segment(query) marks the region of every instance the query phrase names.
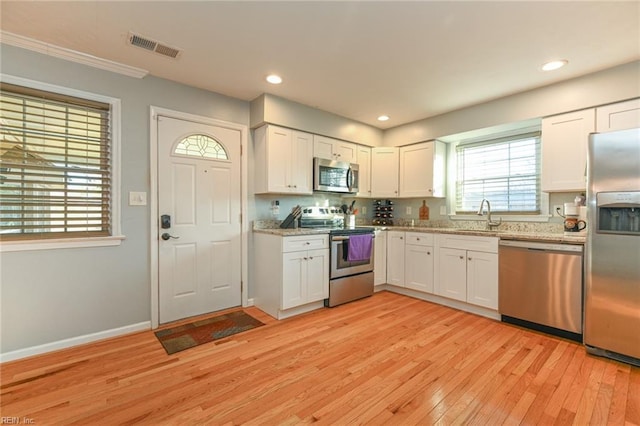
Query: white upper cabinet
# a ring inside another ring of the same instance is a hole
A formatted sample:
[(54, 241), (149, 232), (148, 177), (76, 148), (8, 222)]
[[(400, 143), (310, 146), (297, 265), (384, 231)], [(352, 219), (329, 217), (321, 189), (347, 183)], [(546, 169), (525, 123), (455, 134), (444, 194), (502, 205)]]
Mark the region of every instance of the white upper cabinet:
[(344, 162), (355, 163), (357, 162), (357, 153), (358, 145), (352, 143), (317, 135), (313, 135), (313, 156), (315, 157)]
[(255, 130), (254, 135), (255, 159), (255, 193), (277, 193), (312, 194), (313, 143), (311, 134), (271, 125), (266, 125)]
[(599, 107), (596, 110), (596, 131), (600, 133), (605, 132), (623, 130), (635, 128), (640, 128), (640, 99), (635, 99), (627, 101)]
[(371, 147), (358, 146), (357, 151), (357, 163), (359, 167), (358, 178), (359, 180), (358, 185), (359, 191), (357, 194), (358, 197), (372, 197), (371, 184)]
[(391, 147), (389, 148), (373, 148), (371, 156), (371, 189), (372, 197), (379, 198), (385, 198), (398, 197), (399, 167), (399, 149)]
[(542, 158), (541, 179), (542, 191), (552, 192), (586, 191), (586, 170), (587, 150), (589, 134), (595, 132), (595, 108), (550, 117), (542, 119)]
[(400, 160), (399, 169), (399, 197), (445, 197), (445, 178), (446, 146), (443, 142), (437, 141), (431, 141), (423, 143), (401, 147), (399, 151)]

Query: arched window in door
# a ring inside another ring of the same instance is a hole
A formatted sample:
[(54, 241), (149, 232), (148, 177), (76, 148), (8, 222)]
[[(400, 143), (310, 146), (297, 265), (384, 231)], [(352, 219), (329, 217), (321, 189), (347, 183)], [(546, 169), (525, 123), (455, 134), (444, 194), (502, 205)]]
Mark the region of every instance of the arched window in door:
[(200, 134), (195, 134), (183, 138), (176, 146), (173, 154), (199, 157), (203, 158), (223, 160), (227, 160), (229, 159), (226, 151), (222, 145), (214, 139), (206, 135)]

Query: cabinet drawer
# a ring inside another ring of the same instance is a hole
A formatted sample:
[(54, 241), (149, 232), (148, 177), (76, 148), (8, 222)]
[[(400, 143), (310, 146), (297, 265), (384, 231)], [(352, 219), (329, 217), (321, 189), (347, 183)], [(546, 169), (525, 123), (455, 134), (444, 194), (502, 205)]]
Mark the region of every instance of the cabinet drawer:
[(432, 234), (420, 233), (406, 232), (406, 244), (412, 245), (429, 246), (433, 246), (434, 242), (434, 235)]
[(329, 248), (328, 239), (328, 235), (304, 235), (306, 236), (286, 237), (283, 238), (283, 252), (290, 252), (303, 250), (324, 249)]
[(438, 246), (456, 249), (469, 250), (493, 253), (498, 253), (498, 243), (499, 239), (496, 237), (488, 237), (466, 236), (452, 234), (450, 235), (438, 235)]

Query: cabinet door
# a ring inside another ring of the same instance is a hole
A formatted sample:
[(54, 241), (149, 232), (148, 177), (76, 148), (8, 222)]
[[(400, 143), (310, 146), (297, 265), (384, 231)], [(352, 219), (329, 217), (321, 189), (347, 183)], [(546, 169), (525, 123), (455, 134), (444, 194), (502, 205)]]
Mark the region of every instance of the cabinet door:
[(434, 149), (433, 142), (429, 142), (399, 148), (399, 196), (404, 197), (410, 197), (433, 196), (433, 169)]
[(300, 194), (312, 194), (313, 155), (312, 151), (313, 149), (312, 135), (307, 133), (296, 131), (292, 131), (291, 154), (291, 160), (289, 166), (290, 171), (289, 188), (289, 192)]
[(357, 145), (348, 142), (317, 135), (313, 135), (313, 156), (330, 160), (353, 163), (357, 163)]
[(478, 305), (497, 310), (498, 306), (498, 255), (494, 253), (467, 251), (467, 302)]
[(424, 292), (433, 293), (433, 276), (434, 272), (433, 255), (433, 247), (429, 246), (415, 245), (405, 245), (405, 287)]
[(357, 152), (357, 163), (359, 167), (359, 191), (357, 195), (359, 197), (371, 197), (371, 148), (367, 147), (359, 146)]
[(309, 250), (304, 260), (306, 264), (307, 292), (305, 303), (310, 303), (328, 298), (329, 284), (329, 279), (328, 275), (329, 271), (329, 250), (325, 249), (320, 249), (316, 250)]
[(316, 157), (331, 160), (335, 160), (333, 153), (333, 141), (332, 139), (317, 135), (313, 135), (313, 157)]
[(387, 231), (375, 231), (374, 258), (374, 285), (386, 284), (387, 280)]
[(446, 248), (439, 248), (438, 262), (439, 270), (437, 294), (446, 297), (462, 301), (466, 301), (467, 297), (466, 282), (467, 278), (466, 257), (466, 250)]
[(357, 161), (357, 153), (358, 145), (350, 143), (341, 141), (336, 141), (334, 144), (333, 150), (336, 160), (343, 162), (356, 163)]
[(281, 309), (288, 309), (306, 303), (307, 293), (306, 295), (307, 281), (307, 262), (304, 258), (308, 255), (306, 251), (283, 253), (283, 275), (282, 292)]
[(267, 148), (267, 177), (268, 183), (267, 187), (269, 192), (290, 192), (291, 188), (289, 182), (290, 178), (291, 148), (292, 131), (288, 129), (273, 126), (269, 126), (266, 140)]
[(405, 287), (404, 267), (405, 261), (405, 249), (404, 232), (392, 231), (387, 231), (387, 284)]
[(541, 177), (542, 191), (548, 192), (571, 191), (586, 191), (586, 171), (587, 147), (589, 134), (595, 131), (595, 108), (571, 113), (546, 118), (542, 120), (542, 160)]
[(596, 108), (596, 128), (597, 132), (605, 132), (622, 130), (636, 128), (640, 128), (640, 99), (636, 99), (628, 101), (621, 102)]
[(399, 153), (398, 148), (373, 148), (371, 160), (371, 185), (372, 197), (398, 197), (398, 185)]

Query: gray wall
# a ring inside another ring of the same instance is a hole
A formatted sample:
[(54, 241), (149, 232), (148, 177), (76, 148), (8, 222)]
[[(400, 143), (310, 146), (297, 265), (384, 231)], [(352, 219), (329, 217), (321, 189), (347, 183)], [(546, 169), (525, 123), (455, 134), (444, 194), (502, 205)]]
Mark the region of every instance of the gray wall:
[(263, 94), (251, 102), (251, 127), (255, 128), (266, 123), (275, 124), (316, 134), (369, 146), (382, 146), (383, 131), (369, 125), (351, 120), (328, 112), (290, 101), (286, 99), (269, 94)]
[(383, 134), (383, 146), (398, 146), (435, 139), (464, 132), (528, 120), (620, 101), (640, 97), (640, 60), (599, 72), (503, 98), (389, 129)]
[(249, 125), (249, 103), (231, 98), (152, 77), (136, 79), (65, 61), (2, 44), (1, 55), (2, 73), (121, 99), (122, 115), (121, 154), (121, 174), (122, 232), (126, 237), (121, 246), (96, 248), (51, 250), (2, 253), (0, 258), (1, 332), (0, 352), (4, 353), (20, 349), (125, 326), (150, 320), (149, 227), (149, 207), (128, 207), (128, 191), (149, 191), (149, 110), (152, 105)]

